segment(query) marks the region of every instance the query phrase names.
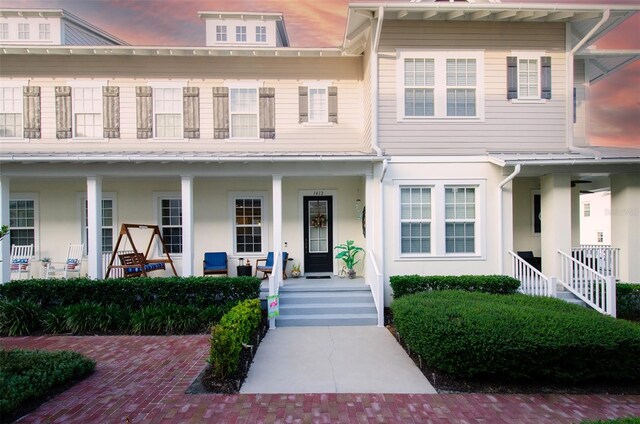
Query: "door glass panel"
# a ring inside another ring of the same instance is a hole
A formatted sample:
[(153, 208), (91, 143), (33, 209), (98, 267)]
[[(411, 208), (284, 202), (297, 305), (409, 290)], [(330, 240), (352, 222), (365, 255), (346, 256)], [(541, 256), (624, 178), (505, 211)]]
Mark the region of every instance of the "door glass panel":
[(309, 201), (308, 207), (309, 237), (309, 244), (308, 249), (310, 253), (328, 253), (328, 202), (325, 200), (319, 200), (317, 201)]

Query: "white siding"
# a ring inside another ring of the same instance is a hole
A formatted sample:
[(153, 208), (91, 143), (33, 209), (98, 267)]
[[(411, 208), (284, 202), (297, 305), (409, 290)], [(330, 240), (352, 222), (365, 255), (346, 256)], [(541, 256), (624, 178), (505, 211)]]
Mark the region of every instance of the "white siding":
[[(363, 139), (363, 91), (361, 58), (259, 58), (201, 58), (105, 57), (59, 57), (3, 56), (3, 77), (29, 78), (29, 84), (42, 87), (42, 139), (16, 145), (20, 151), (42, 151), (42, 146), (58, 151), (156, 151), (159, 147), (163, 150), (185, 151), (256, 152), (287, 152), (292, 151), (337, 152), (362, 151), (366, 149)], [(66, 84), (73, 79), (82, 80), (106, 80), (109, 85), (120, 87), (121, 138), (88, 142), (73, 140), (56, 140), (55, 132), (54, 86)], [(151, 139), (141, 140), (136, 138), (136, 110), (135, 87), (148, 84), (148, 80), (159, 81), (172, 79), (186, 81), (188, 85), (200, 88), (200, 107), (201, 139), (180, 140), (170, 143)], [(245, 81), (254, 82), (261, 86), (275, 88), (276, 110), (276, 140), (258, 140), (254, 142), (213, 139), (213, 117), (212, 88)], [(338, 124), (317, 126), (298, 123), (298, 86), (314, 80), (329, 81), (338, 88)], [(2, 141), (3, 149), (12, 150), (8, 141)]]
[[(565, 30), (563, 24), (438, 22), (406, 21), (390, 21), (385, 23), (382, 34), (379, 59), (380, 69), (380, 143), (387, 153), (397, 155), (436, 154), (482, 154), (487, 152), (554, 151), (566, 151), (565, 130), (566, 67), (564, 49)], [(404, 49), (463, 50), (484, 49), (485, 73), (484, 87), (485, 93), (485, 116), (483, 122), (397, 122), (396, 52), (398, 48)], [(543, 51), (552, 58), (552, 99), (540, 104), (524, 103), (513, 103), (506, 99), (506, 57), (511, 55), (513, 50)]]
[(363, 144), (368, 147), (370, 147), (372, 143), (372, 130), (373, 118), (372, 97), (371, 93), (372, 87), (372, 72), (371, 67), (372, 55), (370, 43), (372, 41), (368, 40), (366, 48), (363, 55), (363, 114), (364, 112), (363, 121)]

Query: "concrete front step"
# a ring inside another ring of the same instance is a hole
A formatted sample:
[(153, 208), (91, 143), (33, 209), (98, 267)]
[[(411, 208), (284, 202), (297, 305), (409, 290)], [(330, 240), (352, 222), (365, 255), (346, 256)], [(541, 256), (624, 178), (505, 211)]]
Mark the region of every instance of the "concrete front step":
[(333, 304), (329, 303), (311, 304), (284, 304), (280, 303), (280, 316), (301, 315), (321, 315), (344, 314), (376, 314), (376, 310), (375, 303), (347, 303)]
[(359, 291), (341, 291), (337, 292), (280, 292), (280, 305), (295, 304), (330, 304), (353, 303), (373, 303), (373, 298), (371, 292)]
[(562, 291), (557, 291), (556, 296), (557, 298), (562, 300), (568, 303), (574, 304), (580, 306), (587, 307), (588, 305), (572, 293), (566, 290), (560, 290)]
[(377, 325), (377, 316), (374, 312), (373, 314), (346, 314), (296, 315), (282, 315), (276, 318), (276, 327), (309, 326), (345, 326), (368, 325)]

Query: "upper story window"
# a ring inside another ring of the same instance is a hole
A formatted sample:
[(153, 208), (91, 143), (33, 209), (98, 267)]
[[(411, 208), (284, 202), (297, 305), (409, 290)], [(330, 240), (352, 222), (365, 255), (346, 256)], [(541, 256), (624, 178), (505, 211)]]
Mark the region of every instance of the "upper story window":
[(246, 26), (236, 26), (236, 42), (246, 42), (247, 40), (247, 31)]
[(0, 40), (7, 40), (9, 37), (9, 28), (8, 23), (0, 23)]
[(258, 88), (229, 88), (230, 138), (258, 138)]
[(101, 87), (96, 87), (86, 88), (74, 87), (72, 96), (73, 102), (74, 137), (79, 138), (102, 138), (103, 134), (102, 107), (102, 91)]
[(266, 26), (256, 26), (256, 42), (266, 42)]
[(181, 88), (154, 88), (153, 93), (153, 105), (155, 137), (160, 138), (183, 138), (183, 133), (182, 126), (183, 120), (182, 116), (183, 110), (183, 97)]
[(42, 40), (50, 40), (51, 38), (50, 24), (46, 23), (43, 23), (39, 24), (39, 39)]
[(398, 121), (411, 121), (417, 119), (471, 119), (475, 121), (482, 119), (484, 111), (484, 71), (484, 53), (480, 51), (408, 51), (402, 50), (398, 52), (397, 73), (397, 83)]
[(527, 52), (511, 52), (514, 56), (507, 57), (507, 99), (522, 101), (539, 101), (545, 99), (551, 99), (551, 58), (547, 56), (542, 52)]
[(22, 120), (23, 104), (22, 87), (0, 87), (0, 137), (7, 138), (22, 138)]
[(309, 109), (309, 122), (315, 123), (320, 122), (328, 122), (328, 98), (327, 87), (309, 87), (308, 95)]
[(585, 217), (589, 217), (591, 216), (590, 211), (591, 213), (590, 203), (584, 203), (583, 210), (583, 216)]
[(30, 38), (29, 29), (29, 24), (27, 23), (21, 23), (19, 24), (18, 25), (18, 39), (21, 40), (27, 40)]
[(334, 123), (338, 123), (338, 89), (327, 81), (311, 81), (308, 85), (299, 87), (299, 122), (315, 124)]
[(216, 41), (221, 42), (226, 42), (227, 40), (227, 26), (223, 25), (217, 25), (216, 28)]

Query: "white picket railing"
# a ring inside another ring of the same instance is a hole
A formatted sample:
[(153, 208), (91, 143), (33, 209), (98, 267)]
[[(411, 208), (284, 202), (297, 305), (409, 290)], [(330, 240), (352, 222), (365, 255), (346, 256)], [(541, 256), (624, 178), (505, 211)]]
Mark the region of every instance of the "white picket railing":
[(539, 296), (556, 297), (556, 280), (553, 278), (548, 278), (518, 255), (512, 251), (507, 251), (511, 255), (512, 263), (512, 276), (520, 281), (521, 285), (519, 291), (525, 294)]
[(612, 276), (619, 280), (619, 267), (620, 249), (605, 245), (581, 245), (578, 247), (572, 248), (572, 257), (593, 269), (599, 273), (606, 276)]
[[(269, 276), (268, 280), (269, 284), (269, 296), (277, 296), (279, 293), (279, 289), (283, 284), (283, 276), (282, 251), (275, 251), (273, 255), (273, 264), (272, 271)], [(273, 329), (276, 328), (275, 317), (269, 319), (269, 328)], [(267, 304), (269, 301), (267, 298)], [(269, 308), (269, 305), (266, 306)], [(277, 301), (279, 302), (279, 298)]]
[[(102, 270), (103, 276), (106, 275), (107, 269), (113, 252), (102, 252)], [(120, 278), (124, 277), (124, 270), (120, 268), (113, 268), (108, 276), (111, 278)], [(116, 255), (114, 259), (113, 265), (121, 265), (118, 255)], [(133, 250), (124, 250), (117, 253), (122, 254), (134, 253)]]
[(368, 265), (365, 279), (371, 290), (374, 300), (377, 312), (378, 327), (384, 327), (384, 292), (383, 277), (373, 254), (369, 252), (367, 255)]
[(616, 317), (616, 282), (614, 276), (606, 276), (593, 269), (563, 252), (558, 249), (558, 254), (560, 255), (561, 269), (560, 283), (567, 289), (591, 307), (604, 314)]

